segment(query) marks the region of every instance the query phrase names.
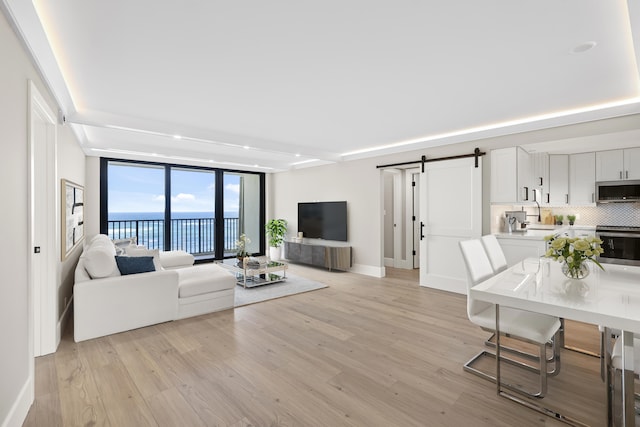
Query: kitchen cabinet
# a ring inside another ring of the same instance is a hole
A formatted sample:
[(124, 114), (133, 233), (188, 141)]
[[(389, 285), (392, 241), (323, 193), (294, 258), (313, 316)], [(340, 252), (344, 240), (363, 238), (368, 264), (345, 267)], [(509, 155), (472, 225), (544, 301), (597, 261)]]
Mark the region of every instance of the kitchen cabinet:
[(596, 159), (596, 154), (592, 152), (588, 153), (573, 154), (569, 156), (569, 205), (595, 205)]
[(596, 181), (611, 181), (633, 179), (635, 180), (640, 179), (640, 148), (630, 148), (626, 149), (601, 151), (596, 153)]
[(490, 188), (491, 189), (490, 196), (491, 203), (511, 204), (532, 201), (532, 190), (531, 167), (529, 154), (523, 149), (519, 147), (508, 148), (492, 150), (490, 156), (491, 167)]
[(532, 186), (535, 192), (532, 196), (532, 200), (536, 201), (542, 205), (548, 205), (549, 185), (549, 155), (546, 153), (530, 153), (532, 172)]
[(569, 156), (564, 154), (560, 155), (549, 155), (549, 191), (545, 198), (548, 204), (552, 206), (560, 206), (568, 204), (569, 198)]

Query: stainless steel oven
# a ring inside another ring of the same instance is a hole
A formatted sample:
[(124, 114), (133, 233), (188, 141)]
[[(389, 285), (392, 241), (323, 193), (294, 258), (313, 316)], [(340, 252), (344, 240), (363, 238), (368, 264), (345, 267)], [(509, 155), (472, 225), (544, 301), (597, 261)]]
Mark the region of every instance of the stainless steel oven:
[(599, 258), (600, 262), (606, 263), (632, 265), (640, 266), (640, 227), (604, 226), (596, 226), (596, 236), (600, 238), (603, 242), (601, 246), (604, 251)]

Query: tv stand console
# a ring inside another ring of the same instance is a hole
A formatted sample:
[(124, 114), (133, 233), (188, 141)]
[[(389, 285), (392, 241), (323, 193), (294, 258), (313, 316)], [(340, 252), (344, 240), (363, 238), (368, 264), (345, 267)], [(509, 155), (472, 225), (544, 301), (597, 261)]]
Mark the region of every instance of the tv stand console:
[(285, 242), (285, 257), (289, 260), (293, 262), (328, 268), (330, 270), (336, 270), (347, 271), (352, 265), (351, 246), (335, 246), (316, 244), (308, 244), (292, 242)]

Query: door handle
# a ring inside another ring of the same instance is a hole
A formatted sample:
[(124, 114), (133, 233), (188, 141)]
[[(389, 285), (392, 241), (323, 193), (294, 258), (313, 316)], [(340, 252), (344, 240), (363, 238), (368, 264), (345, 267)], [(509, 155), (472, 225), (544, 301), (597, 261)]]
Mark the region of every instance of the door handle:
[(565, 196), (566, 202), (568, 205), (569, 201), (569, 195), (567, 194)]
[(529, 191), (528, 187), (524, 186), (526, 187), (523, 187), (525, 192), (524, 199), (524, 201), (528, 201), (529, 197)]
[(629, 178), (629, 174), (628, 170), (626, 171), (625, 172), (625, 179), (628, 179)]
[(550, 193), (547, 193), (547, 202), (545, 203), (549, 204), (550, 202)]
[(424, 223), (422, 222), (420, 222), (420, 240), (423, 240), (424, 238)]

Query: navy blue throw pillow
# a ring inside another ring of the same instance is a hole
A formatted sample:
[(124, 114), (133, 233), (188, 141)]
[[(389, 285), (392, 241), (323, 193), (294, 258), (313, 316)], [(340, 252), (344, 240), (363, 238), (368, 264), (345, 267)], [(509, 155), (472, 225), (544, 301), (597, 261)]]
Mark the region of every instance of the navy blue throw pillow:
[(149, 272), (155, 271), (155, 267), (153, 261), (153, 257), (151, 256), (132, 257), (126, 256), (115, 256), (116, 262), (121, 275), (125, 275)]

